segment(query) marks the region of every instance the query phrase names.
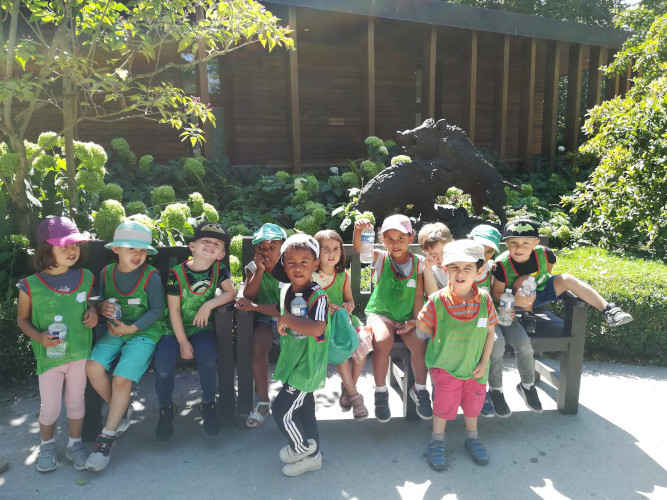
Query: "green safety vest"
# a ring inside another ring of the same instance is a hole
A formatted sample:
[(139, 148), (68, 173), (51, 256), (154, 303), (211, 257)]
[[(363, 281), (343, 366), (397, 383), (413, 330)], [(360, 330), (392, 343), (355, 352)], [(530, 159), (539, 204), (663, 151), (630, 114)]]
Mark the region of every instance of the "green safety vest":
[[(116, 298), (117, 302), (121, 307), (122, 315), (121, 321), (129, 325), (133, 324), (140, 317), (148, 310), (148, 302), (145, 290), (146, 285), (150, 277), (154, 273), (159, 273), (158, 270), (149, 265), (145, 265), (137, 282), (134, 288), (131, 292), (124, 294), (117, 289), (115, 282), (114, 276), (116, 269), (116, 264), (110, 264), (105, 269), (105, 295), (107, 299), (112, 298)], [(146, 330), (136, 332), (122, 337), (128, 340), (138, 336), (143, 336), (157, 343), (164, 332), (165, 328), (163, 318), (160, 318), (149, 326)]]
[[(548, 271), (548, 261), (545, 247), (537, 245), (533, 251), (536, 257), (539, 269), (530, 275), (536, 278), (537, 290), (542, 291), (551, 275)], [(513, 265), (508, 251), (506, 251), (498, 257), (496, 261), (496, 265), (500, 265), (503, 270), (506, 277), (506, 288), (511, 288), (513, 283), (519, 276)]]
[[(342, 307), (344, 300), (344, 287), (346, 279), (350, 279), (346, 272), (342, 273), (335, 272), (335, 277), (332, 283), (331, 283), (326, 287), (322, 287), (329, 299), (330, 303)], [(357, 317), (352, 314), (349, 314), (350, 321), (355, 329), (359, 328), (361, 326), (361, 322)], [(332, 322), (332, 313), (329, 312), (327, 328), (329, 328)]]
[[(273, 277), (271, 273), (265, 270), (262, 276), (259, 288), (255, 299), (255, 303), (260, 304), (278, 304), (281, 296), (280, 281)], [(272, 317), (261, 313), (255, 312), (255, 321), (262, 317)]]
[[(179, 284), (180, 294), (180, 309), (183, 326), (187, 337), (189, 337), (203, 330), (211, 330), (210, 326), (200, 327), (193, 325), (193, 321), (202, 305), (215, 297), (219, 275), (219, 264), (217, 261), (211, 265), (211, 274), (210, 285), (204, 290), (200, 292), (196, 292), (191, 289), (186, 274), (186, 261), (171, 269), (175, 274)], [(168, 327), (166, 334), (174, 334), (173, 330)]]
[[(480, 291), (480, 310), (476, 316), (467, 320), (455, 318), (447, 310), (439, 291), (431, 296), (435, 305), (436, 321), (436, 330), (426, 349), (425, 363), (428, 368), (438, 368), (446, 370), (453, 377), (464, 380), (472, 378), (473, 371), (481, 358), (488, 331), (488, 318), (487, 301), (491, 299), (487, 293)], [(487, 384), (489, 367), (487, 363), (485, 374), (477, 380), (483, 384)]]
[(59, 315), (63, 317), (62, 322), (67, 326), (66, 349), (65, 354), (59, 358), (49, 358), (46, 354), (46, 347), (34, 340), (30, 340), (37, 363), (37, 375), (62, 364), (87, 358), (91, 350), (92, 338), (92, 329), (83, 324), (83, 317), (88, 307), (87, 301), (93, 285), (93, 274), (88, 270), (80, 269), (81, 277), (77, 288), (68, 292), (60, 292), (48, 286), (37, 273), (24, 279), (31, 302), (31, 321), (34, 327), (40, 332), (45, 332), (54, 320), (54, 316)]
[[(280, 342), (280, 355), (275, 370), (273, 378), (288, 384), (303, 392), (312, 392), (323, 387), (327, 376), (328, 360), (328, 348), (329, 340), (328, 331), (325, 330), (323, 341), (311, 336), (304, 339), (296, 339), (289, 335), (281, 335)], [(318, 299), (326, 294), (323, 289), (319, 288), (312, 293), (307, 302), (309, 310)], [(286, 294), (291, 285), (287, 285), (282, 288), (280, 296), (280, 307), (281, 315), (286, 313), (285, 300)]]
[(480, 290), (483, 290), (490, 293), (491, 287), (491, 280), (494, 264), (494, 262), (490, 260), (490, 270), (485, 277), (479, 280), (474, 282)]
[(413, 267), (411, 275), (405, 278), (399, 278), (393, 268), (389, 254), (387, 253), (378, 277), (374, 271), (372, 282), (374, 287), (365, 311), (367, 316), (372, 313), (384, 316), (396, 322), (404, 322), (412, 319), (414, 302), (418, 275), (418, 257), (410, 253), (410, 257), (413, 261)]

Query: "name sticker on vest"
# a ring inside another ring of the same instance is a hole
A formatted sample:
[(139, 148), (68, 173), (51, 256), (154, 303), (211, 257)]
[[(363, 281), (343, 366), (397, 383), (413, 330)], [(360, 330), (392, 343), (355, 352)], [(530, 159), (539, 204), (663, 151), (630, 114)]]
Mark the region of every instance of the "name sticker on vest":
[(416, 288), (417, 285), (416, 280), (412, 279), (410, 279), (407, 283), (407, 287), (410, 288)]
[(477, 323), (477, 327), (480, 328), (486, 328), (487, 326), (487, 322), (488, 318), (479, 318)]
[(141, 305), (141, 299), (139, 298), (131, 298), (127, 300), (128, 305)]
[(286, 284), (287, 283), (279, 282), (279, 289), (282, 289)]
[(86, 293), (85, 291), (83, 292), (79, 292), (76, 297), (77, 302), (82, 303), (86, 300)]

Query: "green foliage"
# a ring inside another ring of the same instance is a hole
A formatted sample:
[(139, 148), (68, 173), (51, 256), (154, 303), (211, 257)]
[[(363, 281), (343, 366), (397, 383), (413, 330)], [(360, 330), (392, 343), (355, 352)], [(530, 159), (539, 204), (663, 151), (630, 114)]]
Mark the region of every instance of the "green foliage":
[(121, 160), (127, 165), (132, 166), (136, 165), (137, 159), (136, 154), (131, 151), (128, 143), (126, 139), (122, 138), (115, 138), (111, 140), (111, 146), (116, 152)]
[(203, 157), (198, 157), (196, 158), (190, 158), (186, 159), (184, 164), (184, 168), (186, 175), (186, 179), (190, 182), (198, 183), (201, 184), (203, 178), (205, 173), (205, 169), (202, 163)]
[(400, 164), (409, 164), (413, 161), (412, 160), (409, 156), (405, 155), (398, 155), (391, 158), (390, 165), (392, 166)]
[(104, 179), (103, 175), (98, 172), (90, 170), (80, 170), (77, 174), (75, 178), (79, 186), (81, 186), (85, 191), (93, 193), (100, 193), (104, 187)]
[(111, 199), (119, 201), (122, 201), (123, 197), (123, 191), (122, 187), (115, 183), (111, 183), (103, 186), (103, 187), (100, 191), (100, 199), (104, 200)]
[(187, 220), (191, 215), (190, 209), (186, 204), (180, 203), (174, 203), (166, 206), (161, 213), (161, 218), (167, 229), (174, 229), (179, 231), (183, 230)]
[(116, 227), (125, 219), (125, 210), (121, 203), (115, 200), (107, 200), (102, 203), (99, 211), (94, 214), (93, 227), (97, 233), (98, 239), (112, 241)]
[(360, 182), (358, 177), (355, 173), (351, 172), (345, 172), (341, 177), (343, 182), (346, 187), (351, 188), (359, 187), (360, 186)]
[(204, 203), (202, 210), (203, 215), (208, 222), (215, 223), (219, 223), (220, 217), (218, 211), (210, 204)]
[(167, 185), (163, 185), (157, 187), (153, 189), (150, 195), (152, 204), (156, 207), (159, 206), (166, 205), (175, 201), (176, 201), (176, 195), (174, 190), (172, 186)]
[(230, 255), (229, 259), (230, 265), (230, 273), (233, 275), (237, 276), (239, 275), (241, 270), (240, 259), (234, 255)]
[(553, 271), (558, 274), (568, 273), (588, 283), (608, 301), (617, 304), (633, 316), (634, 321), (621, 327), (611, 328), (606, 325), (603, 315), (593, 308), (589, 308), (587, 324), (586, 349), (589, 355), (610, 357), (616, 360), (631, 362), (645, 362), (658, 365), (667, 366), (667, 337), (664, 333), (667, 329), (667, 265), (656, 260), (650, 260), (629, 256), (620, 256), (596, 247), (588, 247), (571, 250), (562, 250), (558, 252), (558, 260)]
[(230, 255), (234, 255), (236, 257), (240, 260), (242, 259), (242, 243), (243, 239), (241, 235), (237, 235), (232, 237), (229, 250)]
[(126, 204), (125, 207), (126, 214), (128, 217), (136, 214), (140, 214), (147, 215), (147, 208), (145, 204), (141, 201), (134, 201)]
[(203, 213), (204, 205), (205, 202), (203, 197), (199, 192), (195, 192), (190, 194), (189, 198), (192, 208), (192, 215), (196, 217)]
[(144, 175), (149, 176), (152, 171), (153, 163), (154, 159), (152, 155), (143, 155), (139, 161), (139, 169)]
[(228, 230), (229, 234), (233, 236), (247, 236), (252, 234), (252, 232), (248, 227), (243, 224), (236, 224), (234, 225), (229, 227)]

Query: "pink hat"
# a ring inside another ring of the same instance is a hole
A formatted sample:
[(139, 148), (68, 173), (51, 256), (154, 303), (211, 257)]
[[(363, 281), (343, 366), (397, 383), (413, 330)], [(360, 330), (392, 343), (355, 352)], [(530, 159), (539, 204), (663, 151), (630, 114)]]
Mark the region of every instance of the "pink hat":
[(380, 233), (383, 233), (388, 230), (392, 229), (397, 230), (403, 233), (408, 234), (412, 234), (412, 228), (410, 220), (407, 216), (399, 214), (395, 214), (385, 219), (380, 230)]
[(80, 233), (75, 223), (70, 219), (66, 217), (51, 217), (42, 221), (37, 228), (37, 242), (42, 243), (46, 242), (54, 246), (66, 246), (77, 243), (91, 240)]

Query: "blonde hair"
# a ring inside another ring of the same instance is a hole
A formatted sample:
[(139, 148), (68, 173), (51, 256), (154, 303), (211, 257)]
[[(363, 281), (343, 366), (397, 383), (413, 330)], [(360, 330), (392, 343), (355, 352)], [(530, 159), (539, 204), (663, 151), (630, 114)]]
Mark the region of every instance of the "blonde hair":
[(440, 222), (433, 223), (423, 226), (418, 235), (418, 243), (423, 250), (428, 250), (438, 243), (442, 242), (442, 243), (446, 244), (452, 241), (451, 233), (448, 227), (444, 224)]

